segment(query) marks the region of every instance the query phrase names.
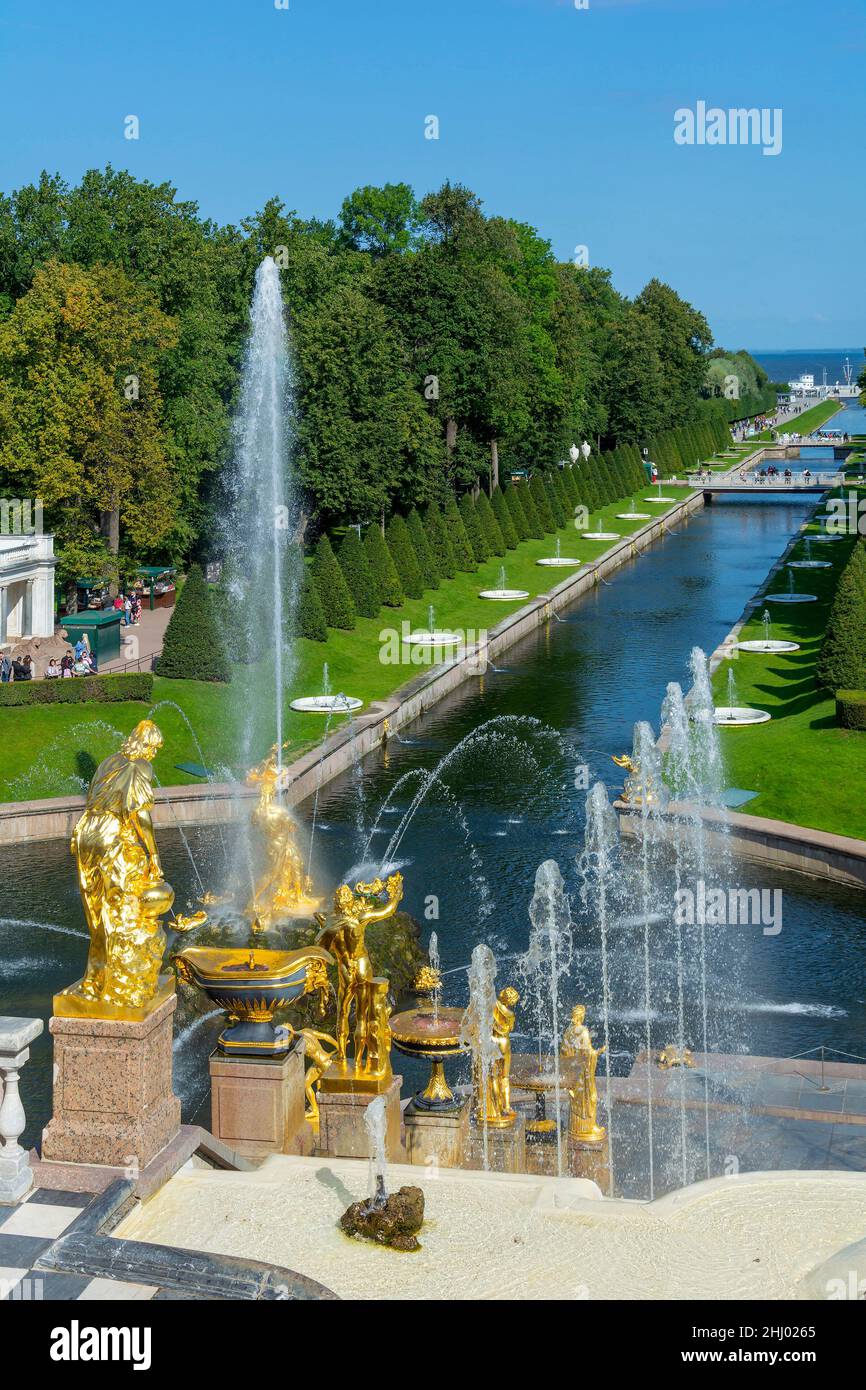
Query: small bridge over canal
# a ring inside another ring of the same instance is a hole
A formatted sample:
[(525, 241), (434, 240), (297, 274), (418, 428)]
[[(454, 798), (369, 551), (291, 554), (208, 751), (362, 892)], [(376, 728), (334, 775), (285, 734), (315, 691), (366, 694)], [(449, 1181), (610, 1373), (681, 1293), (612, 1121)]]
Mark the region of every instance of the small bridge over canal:
[(709, 481), (697, 475), (689, 475), (689, 482), (693, 487), (701, 489), (708, 500), (715, 494), (767, 495), (784, 496), (799, 494), (821, 494), (844, 483), (846, 477), (841, 471), (814, 473), (807, 479), (802, 472), (792, 473), (788, 480), (780, 475), (773, 477), (761, 476), (755, 473), (747, 473), (745, 478), (729, 474), (712, 477)]

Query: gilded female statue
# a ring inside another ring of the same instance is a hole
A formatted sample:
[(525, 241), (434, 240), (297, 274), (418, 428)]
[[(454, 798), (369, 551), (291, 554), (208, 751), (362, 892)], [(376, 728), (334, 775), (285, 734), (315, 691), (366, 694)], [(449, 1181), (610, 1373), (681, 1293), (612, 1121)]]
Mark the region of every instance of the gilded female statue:
[(172, 906), (173, 890), (164, 880), (151, 817), (154, 800), (151, 763), (162, 744), (162, 736), (156, 725), (146, 718), (138, 724), (117, 752), (104, 759), (95, 772), (88, 791), (86, 807), (72, 834), (71, 850), (77, 861), (79, 885), (90, 941), (86, 972), (75, 993), (93, 1003), (140, 1008), (156, 995), (165, 939), (159, 920)]
[(322, 913), (315, 914), (320, 930), (316, 943), (332, 953), (337, 962), (338, 983), (336, 1037), (338, 1062), (345, 1064), (347, 1060), (351, 1011), (355, 1013), (355, 1053), (363, 1058), (367, 1047), (371, 1042), (381, 1053), (383, 1038), (371, 1039), (371, 1032), (374, 1022), (380, 1033), (383, 1000), (366, 945), (365, 932), (370, 923), (384, 920), (394, 914), (403, 894), (403, 877), (398, 873), (389, 877), (386, 884), (378, 878), (369, 883), (356, 882), (354, 892), (348, 884), (340, 885), (334, 896), (335, 916), (329, 924)]
[(312, 882), (306, 874), (301, 856), (295, 844), (297, 824), (290, 810), (279, 798), (281, 775), (279, 748), (275, 745), (264, 762), (247, 774), (247, 784), (260, 787), (259, 799), (252, 816), (252, 823), (262, 834), (266, 845), (267, 866), (255, 889), (246, 911), (256, 931), (266, 931), (274, 920), (312, 913), (319, 900), (311, 898)]
[(571, 1138), (588, 1143), (596, 1143), (605, 1137), (605, 1128), (597, 1124), (597, 1111), (598, 1099), (596, 1077), (598, 1060), (606, 1048), (594, 1049), (589, 1028), (585, 1024), (586, 1008), (582, 1005), (576, 1005), (572, 1012), (572, 1017), (564, 1035), (561, 1050), (562, 1057), (575, 1059), (577, 1065), (575, 1078), (569, 1088), (571, 1111), (569, 1133)]

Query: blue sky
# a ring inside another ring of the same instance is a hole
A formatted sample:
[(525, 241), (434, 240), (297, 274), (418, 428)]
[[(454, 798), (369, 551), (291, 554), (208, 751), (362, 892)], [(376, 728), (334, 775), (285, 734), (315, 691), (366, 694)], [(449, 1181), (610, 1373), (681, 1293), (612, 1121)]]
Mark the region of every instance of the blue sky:
[[(85, 168), (109, 162), (155, 180), (167, 179), (218, 221), (236, 221), (275, 193), (304, 215), (335, 216), (346, 193), (361, 184), (405, 180), (422, 193), (448, 178), (471, 185), (490, 210), (533, 223), (563, 259), (587, 245), (591, 263), (611, 267), (617, 287), (631, 295), (656, 274), (706, 312), (718, 342), (734, 348), (856, 347), (866, 340), (864, 114), (866, 110), (866, 6), (855, 0), (590, 0), (587, 10), (565, 0), (291, 0), (283, 11), (271, 0), (0, 0), (0, 189), (31, 181), (44, 166), (75, 181)], [(756, 146), (679, 146), (673, 141), (674, 111), (702, 101), (709, 106), (782, 108), (783, 151), (769, 158)], [(140, 140), (124, 140), (124, 116), (140, 117)], [(439, 117), (440, 139), (424, 139), (425, 116)]]

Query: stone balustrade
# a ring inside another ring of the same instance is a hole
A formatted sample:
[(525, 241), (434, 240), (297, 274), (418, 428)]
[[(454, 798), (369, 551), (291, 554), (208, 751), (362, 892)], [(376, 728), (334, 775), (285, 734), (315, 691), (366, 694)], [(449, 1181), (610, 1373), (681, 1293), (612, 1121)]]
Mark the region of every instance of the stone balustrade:
[(29, 1058), (29, 1046), (43, 1031), (44, 1026), (41, 1019), (0, 1016), (0, 1204), (9, 1205), (16, 1203), (28, 1193), (33, 1181), (28, 1152), (18, 1142), (25, 1125), (25, 1114), (19, 1092), (19, 1079), (20, 1071)]

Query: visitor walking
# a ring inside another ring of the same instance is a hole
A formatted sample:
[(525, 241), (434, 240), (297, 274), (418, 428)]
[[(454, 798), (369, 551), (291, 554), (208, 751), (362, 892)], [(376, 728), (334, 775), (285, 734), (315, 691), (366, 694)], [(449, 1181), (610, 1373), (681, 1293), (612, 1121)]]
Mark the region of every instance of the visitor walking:
[(8, 683), (12, 680), (13, 670), (13, 664), (11, 659), (8, 654), (4, 653), (0, 659), (0, 683)]

